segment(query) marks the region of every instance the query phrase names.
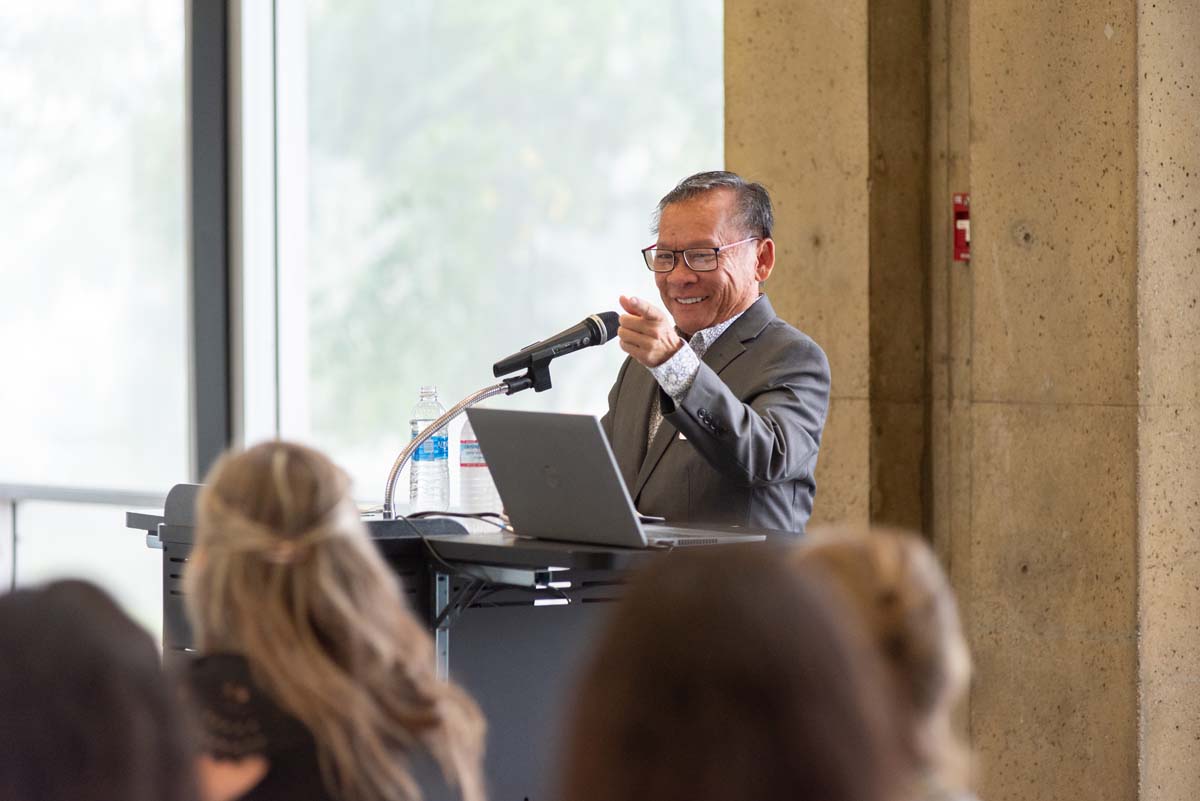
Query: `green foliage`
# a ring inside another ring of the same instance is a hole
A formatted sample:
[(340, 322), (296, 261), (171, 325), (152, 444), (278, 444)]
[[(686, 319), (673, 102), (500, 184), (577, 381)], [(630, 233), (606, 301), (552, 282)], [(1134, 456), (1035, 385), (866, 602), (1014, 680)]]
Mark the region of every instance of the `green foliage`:
[[(311, 408), (314, 438), (334, 448), (367, 448), (385, 432), (403, 429), (419, 383), (436, 383), (446, 404), (493, 381), (489, 365), (502, 356), (600, 309), (615, 307), (618, 293), (654, 291), (637, 251), (649, 241), (649, 215), (658, 198), (687, 173), (721, 166), (723, 121), (721, 3), (679, 1), (645, 6), (631, 0), (555, 3), (521, 0), (400, 4), (362, 1), (309, 4), (309, 246)], [(555, 406), (601, 405), (612, 373), (561, 381), (556, 363)]]

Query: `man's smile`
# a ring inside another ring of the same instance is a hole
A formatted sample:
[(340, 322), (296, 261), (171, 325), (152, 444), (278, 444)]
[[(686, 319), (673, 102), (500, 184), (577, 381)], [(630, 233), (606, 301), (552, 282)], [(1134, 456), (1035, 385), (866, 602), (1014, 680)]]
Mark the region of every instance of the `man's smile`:
[(701, 302), (710, 296), (701, 296), (699, 297), (677, 298), (673, 299), (678, 303), (689, 305)]

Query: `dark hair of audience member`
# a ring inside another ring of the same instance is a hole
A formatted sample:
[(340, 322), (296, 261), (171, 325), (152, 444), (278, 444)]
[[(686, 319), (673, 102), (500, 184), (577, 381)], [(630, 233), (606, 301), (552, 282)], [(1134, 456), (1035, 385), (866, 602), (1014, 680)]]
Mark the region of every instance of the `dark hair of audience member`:
[(814, 530), (796, 551), (797, 561), (807, 569), (823, 571), (842, 591), (841, 596), (860, 617), (887, 670), (892, 701), (909, 762), (914, 765), (916, 786), (909, 797), (967, 797), (968, 754), (952, 726), (952, 712), (969, 687), (970, 659), (952, 589), (931, 548), (915, 533), (885, 528), (837, 527)]
[(563, 801), (732, 801), (766, 799), (829, 801), (876, 801), (889, 798), (901, 766), (886, 705), (878, 694), (877, 667), (853, 626), (843, 626), (836, 618), (819, 577), (797, 574), (777, 548), (763, 545), (696, 549), (659, 557), (631, 583), (603, 632), (579, 687), (570, 723), (560, 788)]
[(159, 653), (149, 634), (124, 614), (104, 591), (84, 581), (60, 581), (38, 589), (20, 589), (0, 597), (0, 798), (18, 801), (191, 801), (197, 797), (191, 753), (174, 698), (161, 671)]

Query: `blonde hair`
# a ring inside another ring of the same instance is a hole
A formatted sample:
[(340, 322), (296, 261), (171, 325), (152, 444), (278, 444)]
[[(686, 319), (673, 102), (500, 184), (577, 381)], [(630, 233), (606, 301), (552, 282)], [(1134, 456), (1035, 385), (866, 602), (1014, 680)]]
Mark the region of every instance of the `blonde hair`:
[(421, 796), (411, 771), (410, 756), (424, 748), (438, 764), (449, 783), (458, 787), (464, 801), (484, 801), (481, 771), (484, 723), (476, 704), (456, 685), (436, 679), (432, 640), (406, 606), (397, 579), (370, 541), (349, 493), (349, 478), (321, 453), (301, 445), (268, 441), (239, 454), (226, 454), (212, 468), (197, 501), (197, 543), (185, 577), (188, 612), (201, 650), (237, 652), (246, 658), (257, 681), (285, 711), (299, 719), (314, 735), (324, 782), (336, 796), (357, 800), (409, 801)]
[(949, 788), (961, 788), (967, 781), (967, 750), (954, 733), (951, 715), (968, 688), (970, 660), (953, 591), (933, 552), (918, 535), (894, 529), (857, 527), (824, 528), (811, 532), (798, 550), (798, 561), (824, 569), (860, 614), (889, 672), (899, 720), (907, 723), (910, 733), (905, 739), (915, 768), (923, 778)]

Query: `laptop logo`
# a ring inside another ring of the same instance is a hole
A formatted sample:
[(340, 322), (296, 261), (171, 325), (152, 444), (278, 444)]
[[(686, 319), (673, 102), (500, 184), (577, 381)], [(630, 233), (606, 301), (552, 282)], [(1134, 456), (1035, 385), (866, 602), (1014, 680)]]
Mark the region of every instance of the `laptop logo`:
[(551, 489), (559, 489), (561, 482), (560, 474), (557, 468), (551, 465), (544, 465), (542, 468), (542, 474), (545, 485)]

